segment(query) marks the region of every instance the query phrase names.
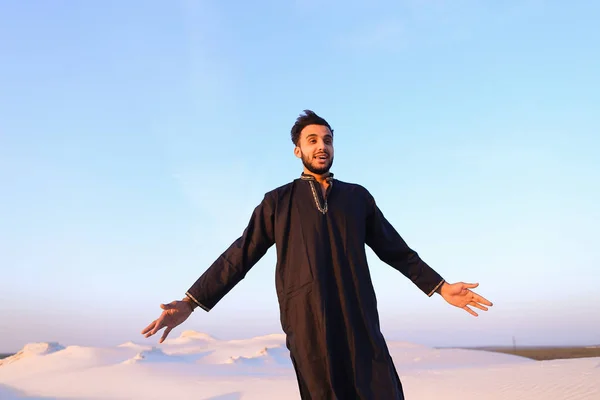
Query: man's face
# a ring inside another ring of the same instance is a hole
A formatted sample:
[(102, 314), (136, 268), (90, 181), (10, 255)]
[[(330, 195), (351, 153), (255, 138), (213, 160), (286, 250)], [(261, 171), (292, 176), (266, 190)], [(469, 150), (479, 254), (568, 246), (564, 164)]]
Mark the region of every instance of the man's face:
[(324, 174), (328, 172), (332, 165), (334, 157), (333, 140), (333, 136), (330, 131), (326, 126), (316, 125), (307, 125), (301, 132), (299, 140), (294, 152), (296, 156), (302, 160), (303, 164), (307, 170), (315, 174)]

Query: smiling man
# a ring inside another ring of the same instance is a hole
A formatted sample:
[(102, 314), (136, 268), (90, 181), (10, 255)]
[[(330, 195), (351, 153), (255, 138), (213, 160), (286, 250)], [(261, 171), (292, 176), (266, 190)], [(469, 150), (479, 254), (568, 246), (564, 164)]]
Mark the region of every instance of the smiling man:
[(345, 400), (350, 399), (404, 399), (403, 389), (380, 328), (376, 299), (367, 262), (365, 246), (369, 246), (381, 260), (397, 270), (414, 283), (427, 297), (437, 293), (450, 304), (478, 316), (470, 307), (486, 310), (490, 302), (470, 290), (478, 284), (457, 283), (449, 284), (410, 248), (384, 216), (370, 193), (363, 186), (334, 179), (330, 170), (334, 157), (334, 132), (326, 120), (308, 110), (296, 120), (291, 132), (295, 155), (302, 161), (304, 169), (300, 177), (267, 193), (256, 208), (244, 232), (198, 279), (188, 290), (183, 300), (161, 305), (162, 315), (141, 332), (148, 337), (166, 327), (161, 339), (161, 344), (173, 328), (185, 321), (197, 306), (209, 312), (237, 284), (274, 244), (277, 252), (276, 283), (282, 326), (295, 370), (301, 399)]

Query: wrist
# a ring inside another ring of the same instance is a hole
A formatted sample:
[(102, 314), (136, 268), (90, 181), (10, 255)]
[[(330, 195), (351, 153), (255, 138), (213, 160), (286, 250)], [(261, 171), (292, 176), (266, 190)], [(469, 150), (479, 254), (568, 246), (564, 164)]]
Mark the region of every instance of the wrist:
[(194, 311), (197, 306), (194, 301), (193, 301), (187, 296), (186, 296), (181, 300), (184, 302), (188, 304), (191, 312), (195, 312)]
[(440, 295), (442, 295), (448, 285), (449, 285), (445, 280), (441, 282), (441, 283), (435, 291), (437, 293)]

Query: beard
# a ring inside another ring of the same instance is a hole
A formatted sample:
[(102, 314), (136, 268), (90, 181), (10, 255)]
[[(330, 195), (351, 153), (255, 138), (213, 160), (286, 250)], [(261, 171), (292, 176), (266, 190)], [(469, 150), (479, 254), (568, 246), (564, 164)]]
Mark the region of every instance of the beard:
[(311, 172), (318, 175), (323, 175), (329, 171), (333, 163), (333, 157), (329, 153), (328, 156), (327, 163), (324, 165), (314, 165), (310, 162), (309, 157), (302, 153), (301, 158), (303, 164), (306, 169)]

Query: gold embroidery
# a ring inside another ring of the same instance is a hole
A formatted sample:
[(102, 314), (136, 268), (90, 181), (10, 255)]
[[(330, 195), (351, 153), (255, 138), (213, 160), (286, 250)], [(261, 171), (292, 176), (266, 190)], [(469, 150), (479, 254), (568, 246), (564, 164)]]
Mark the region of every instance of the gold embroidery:
[[(303, 173), (300, 178), (309, 182), (315, 203), (317, 208), (322, 214), (326, 214), (328, 210), (328, 204), (327, 199), (324, 199), (324, 204), (325, 205), (321, 206), (317, 192), (317, 190), (314, 183), (316, 179), (313, 175)], [(330, 173), (326, 180), (330, 185), (334, 184), (333, 183), (333, 175), (334, 174)]]
[(442, 281), (438, 283), (438, 285), (427, 295), (430, 297), (434, 294), (437, 289), (445, 282), (444, 278)]
[(313, 195), (317, 208), (322, 214), (326, 214), (328, 210), (328, 206), (327, 199), (325, 199), (323, 208), (321, 206), (319, 200), (314, 183), (314, 181), (310, 180), (309, 182)]
[(197, 300), (196, 300), (194, 296), (193, 296), (188, 292), (184, 293), (201, 308), (206, 311), (210, 311), (210, 309), (209, 308), (205, 306)]

